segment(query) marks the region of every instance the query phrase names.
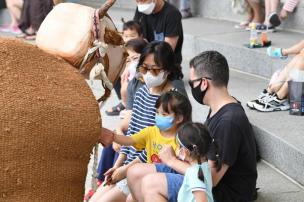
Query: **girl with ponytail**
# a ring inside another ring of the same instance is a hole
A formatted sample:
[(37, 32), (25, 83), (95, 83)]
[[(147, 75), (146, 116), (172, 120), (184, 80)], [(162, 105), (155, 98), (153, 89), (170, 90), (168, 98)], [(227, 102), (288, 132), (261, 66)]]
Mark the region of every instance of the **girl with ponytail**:
[[(178, 156), (181, 160), (189, 162), (191, 166), (187, 170), (184, 177), (183, 183), (179, 191), (178, 196), (178, 202), (193, 202), (197, 201), (204, 202), (213, 202), (212, 189), (212, 181), (211, 172), (209, 168), (208, 163), (207, 154), (214, 142), (206, 126), (200, 123), (196, 123), (188, 122), (182, 126), (178, 131), (176, 138), (177, 142), (179, 146), (179, 151)], [(220, 163), (221, 162), (217, 161), (217, 166), (220, 170)]]

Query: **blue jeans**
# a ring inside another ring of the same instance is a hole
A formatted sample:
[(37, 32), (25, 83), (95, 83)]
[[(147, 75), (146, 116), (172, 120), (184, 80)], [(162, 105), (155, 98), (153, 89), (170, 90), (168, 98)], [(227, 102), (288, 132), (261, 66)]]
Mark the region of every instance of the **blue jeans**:
[(98, 167), (98, 172), (99, 174), (98, 179), (104, 181), (104, 174), (108, 169), (112, 168), (117, 159), (118, 155), (118, 153), (117, 153), (113, 150), (112, 145), (106, 148), (103, 148), (102, 153), (102, 154)]

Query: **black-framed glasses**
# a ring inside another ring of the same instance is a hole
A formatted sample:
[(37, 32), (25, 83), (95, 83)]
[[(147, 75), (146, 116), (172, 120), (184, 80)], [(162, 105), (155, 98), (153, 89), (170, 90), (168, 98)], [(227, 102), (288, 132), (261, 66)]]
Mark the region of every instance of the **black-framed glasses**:
[(191, 80), (188, 81), (188, 82), (191, 88), (194, 88), (194, 86), (193, 86), (195, 82), (200, 81), (200, 84), (198, 85), (201, 85), (203, 79), (212, 80), (212, 78), (208, 77), (202, 77), (197, 79)]

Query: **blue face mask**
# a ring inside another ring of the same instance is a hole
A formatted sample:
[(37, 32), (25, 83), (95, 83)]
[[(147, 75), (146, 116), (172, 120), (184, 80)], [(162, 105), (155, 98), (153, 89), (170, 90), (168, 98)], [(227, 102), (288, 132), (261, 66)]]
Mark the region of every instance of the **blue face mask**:
[(156, 125), (161, 131), (165, 131), (169, 129), (173, 126), (174, 117), (170, 116), (163, 116), (156, 114), (155, 119)]

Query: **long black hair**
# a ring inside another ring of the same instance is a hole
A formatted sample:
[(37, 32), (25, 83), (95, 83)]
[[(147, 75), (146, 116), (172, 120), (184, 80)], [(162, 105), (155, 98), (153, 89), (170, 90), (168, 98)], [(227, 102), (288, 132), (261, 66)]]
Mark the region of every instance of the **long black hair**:
[[(181, 126), (177, 134), (177, 139), (181, 147), (184, 147), (190, 151), (190, 155), (192, 159), (197, 159), (199, 166), (202, 162), (202, 160), (204, 157), (207, 161), (207, 154), (210, 150), (212, 145), (216, 144), (215, 143), (209, 132), (208, 128), (203, 124), (199, 123), (188, 122)], [(217, 151), (216, 158), (217, 158), (216, 163), (217, 170), (218, 172), (221, 168), (221, 162)], [(203, 181), (204, 181), (204, 175), (200, 165), (198, 173), (198, 178)]]
[(167, 78), (172, 81), (172, 80), (181, 79), (183, 78), (183, 74), (181, 70), (181, 66), (175, 63), (175, 55), (173, 50), (170, 45), (166, 42), (156, 41), (149, 43), (145, 48), (142, 53), (139, 62), (138, 67), (142, 65), (145, 59), (148, 55), (153, 54), (154, 56), (154, 60), (156, 65), (160, 67), (164, 70), (168, 72), (169, 74)]

